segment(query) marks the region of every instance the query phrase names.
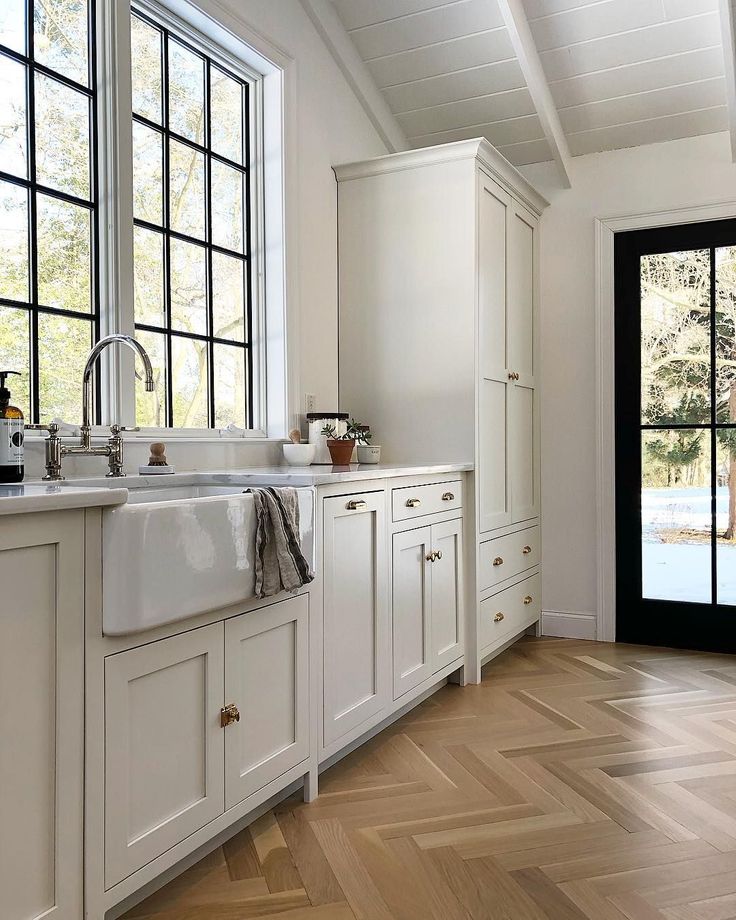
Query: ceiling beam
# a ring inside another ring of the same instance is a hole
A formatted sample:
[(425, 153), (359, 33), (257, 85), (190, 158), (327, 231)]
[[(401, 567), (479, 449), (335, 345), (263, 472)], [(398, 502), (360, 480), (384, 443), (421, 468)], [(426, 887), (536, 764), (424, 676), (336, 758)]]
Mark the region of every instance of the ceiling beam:
[(301, 0), (301, 4), (318, 32), (377, 132), (390, 153), (408, 149), (409, 144), (402, 129), (375, 83), (372, 76), (359, 55), (330, 0)]
[(727, 101), (732, 159), (736, 163), (736, 35), (734, 29), (735, 16), (731, 0), (719, 0), (719, 10), (721, 26)]
[(497, 0), (516, 55), (547, 141), (558, 168), (561, 180), (565, 187), (571, 187), (571, 156), (566, 138), (539, 56), (521, 0)]

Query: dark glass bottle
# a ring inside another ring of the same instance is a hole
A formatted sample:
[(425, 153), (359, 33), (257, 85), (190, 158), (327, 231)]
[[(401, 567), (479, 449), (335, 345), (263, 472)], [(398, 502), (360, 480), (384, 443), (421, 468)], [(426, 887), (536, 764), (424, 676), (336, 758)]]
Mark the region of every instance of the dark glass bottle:
[(20, 374), (14, 371), (0, 371), (0, 483), (17, 483), (23, 481), (24, 475), (24, 419), (23, 414), (19, 408), (10, 404), (11, 392), (6, 386), (6, 379), (9, 374)]

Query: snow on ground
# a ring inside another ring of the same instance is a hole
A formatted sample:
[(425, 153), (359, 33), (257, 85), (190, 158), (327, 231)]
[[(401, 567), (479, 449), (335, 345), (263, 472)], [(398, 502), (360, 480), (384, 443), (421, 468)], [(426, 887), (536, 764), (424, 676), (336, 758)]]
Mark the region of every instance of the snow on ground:
[[(710, 535), (711, 521), (711, 501), (709, 489), (680, 488), (676, 489), (642, 489), (642, 534), (643, 596), (649, 598), (710, 603), (711, 599), (711, 574), (710, 543), (686, 542), (686, 536), (676, 543), (664, 543), (656, 536), (660, 531), (692, 530), (701, 531), (706, 538)], [(717, 545), (718, 601), (724, 604), (736, 604), (736, 545)], [(728, 488), (722, 487), (716, 492), (716, 526), (719, 532), (724, 532), (728, 521)]]

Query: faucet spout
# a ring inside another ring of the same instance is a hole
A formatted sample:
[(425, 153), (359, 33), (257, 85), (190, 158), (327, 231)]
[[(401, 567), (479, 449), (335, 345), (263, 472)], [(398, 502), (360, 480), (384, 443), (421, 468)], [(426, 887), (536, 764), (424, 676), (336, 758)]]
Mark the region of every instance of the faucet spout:
[(89, 447), (91, 426), (90, 419), (90, 411), (92, 380), (92, 374), (95, 364), (103, 350), (108, 346), (114, 343), (119, 343), (127, 346), (139, 355), (144, 366), (145, 378), (145, 391), (152, 392), (155, 388), (152, 364), (144, 347), (132, 336), (121, 334), (113, 334), (100, 339), (92, 349), (87, 359), (83, 373), (82, 440), (84, 446)]

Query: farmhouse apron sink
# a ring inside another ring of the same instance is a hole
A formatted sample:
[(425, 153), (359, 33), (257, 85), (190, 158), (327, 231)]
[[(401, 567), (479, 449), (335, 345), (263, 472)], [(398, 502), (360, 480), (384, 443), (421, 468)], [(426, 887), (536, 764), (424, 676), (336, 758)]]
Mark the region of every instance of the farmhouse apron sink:
[[(178, 485), (174, 483), (163, 487), (130, 489), (128, 503), (102, 510), (103, 632), (107, 635), (123, 635), (147, 630), (213, 610), (244, 602), (254, 597), (254, 539), (256, 522), (253, 496), (245, 493), (246, 485)], [(302, 547), (312, 569), (314, 565), (313, 521), (314, 517), (314, 496), (311, 487), (298, 490)]]

